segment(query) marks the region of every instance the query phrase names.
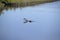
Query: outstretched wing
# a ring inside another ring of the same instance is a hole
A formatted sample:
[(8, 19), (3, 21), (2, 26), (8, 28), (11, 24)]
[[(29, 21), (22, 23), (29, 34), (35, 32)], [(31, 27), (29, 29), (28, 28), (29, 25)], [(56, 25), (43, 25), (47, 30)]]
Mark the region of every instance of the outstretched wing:
[(24, 23), (27, 23), (28, 21), (25, 17), (24, 19)]

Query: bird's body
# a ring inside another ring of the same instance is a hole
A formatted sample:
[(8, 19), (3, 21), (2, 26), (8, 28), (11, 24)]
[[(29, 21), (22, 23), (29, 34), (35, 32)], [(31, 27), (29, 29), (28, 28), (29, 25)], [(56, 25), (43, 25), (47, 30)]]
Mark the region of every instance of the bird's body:
[(24, 23), (31, 22), (29, 23), (34, 22), (32, 20), (24, 18), (25, 22), (24, 20)]

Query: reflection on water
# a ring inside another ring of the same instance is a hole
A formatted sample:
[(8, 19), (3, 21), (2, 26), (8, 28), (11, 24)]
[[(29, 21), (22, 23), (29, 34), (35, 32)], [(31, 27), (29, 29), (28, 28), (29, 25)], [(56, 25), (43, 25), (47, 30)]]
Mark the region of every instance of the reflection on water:
[[(1, 31), (0, 31), (0, 34), (1, 36), (0, 37), (1, 40), (59, 40), (60, 34), (59, 33), (60, 33), (60, 31), (59, 31), (60, 29), (59, 28), (60, 25), (59, 24), (60, 23), (60, 18), (59, 17), (60, 17), (60, 1), (52, 2), (52, 3), (41, 4), (36, 6), (29, 6), (29, 7), (19, 8), (19, 7), (18, 8), (15, 8), (15, 11), (14, 8), (8, 9), (5, 7), (6, 9), (3, 9), (3, 11), (2, 11), (4, 14), (1, 14), (1, 16), (0, 16), (0, 29)], [(27, 24), (22, 23), (25, 21), (23, 20), (25, 17), (26, 19), (29, 22), (29, 19), (31, 19), (31, 21), (36, 21), (37, 22), (27, 23)], [(9, 8), (9, 7), (8, 7)], [(7, 10), (6, 9), (7, 9)]]

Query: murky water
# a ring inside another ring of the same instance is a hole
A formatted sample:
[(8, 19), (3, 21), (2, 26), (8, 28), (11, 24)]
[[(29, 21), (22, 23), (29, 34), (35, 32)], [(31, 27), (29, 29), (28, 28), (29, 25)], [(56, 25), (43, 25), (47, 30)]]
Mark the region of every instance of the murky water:
[[(60, 31), (60, 27), (59, 29), (60, 25), (60, 1), (55, 2), (42, 4), (35, 6), (31, 6), (20, 8), (5, 10), (3, 10), (3, 12), (0, 17), (0, 36), (1, 34), (0, 39), (3, 40), (59, 40), (60, 34), (59, 35)], [(24, 18), (29, 19), (30, 19), (34, 22), (28, 23), (30, 22), (24, 23), (24, 20), (25, 22)]]

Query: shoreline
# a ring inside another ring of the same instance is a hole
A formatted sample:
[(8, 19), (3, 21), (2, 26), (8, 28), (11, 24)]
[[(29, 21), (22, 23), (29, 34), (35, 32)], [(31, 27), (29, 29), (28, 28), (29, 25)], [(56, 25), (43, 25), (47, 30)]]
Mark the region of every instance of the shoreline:
[(7, 2), (3, 1), (4, 3), (1, 2), (1, 4), (4, 4), (6, 6), (21, 6), (19, 7), (28, 6), (32, 6), (45, 3), (52, 2), (54, 2), (54, 0), (49, 0), (51, 1), (36, 1), (24, 2), (25, 1), (20, 2), (16, 3), (18, 2)]

